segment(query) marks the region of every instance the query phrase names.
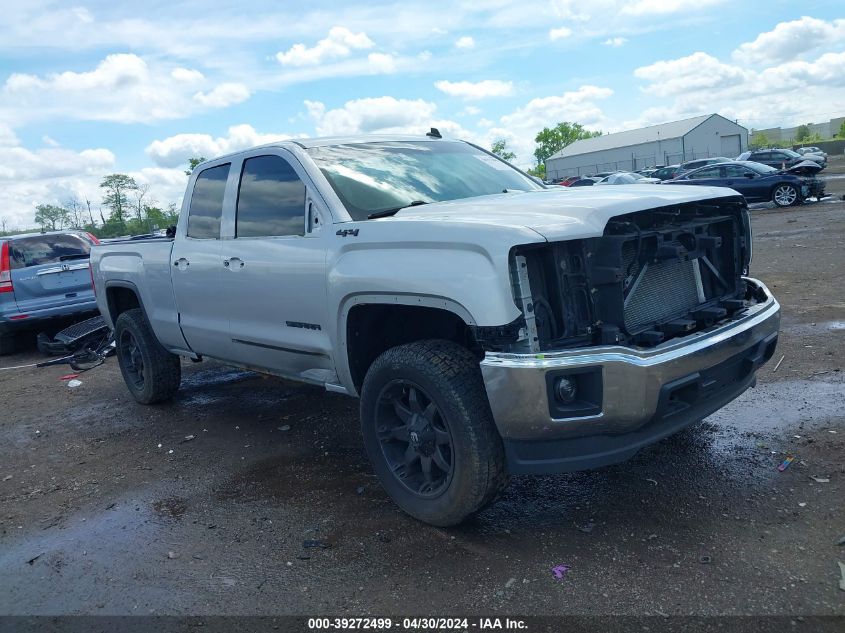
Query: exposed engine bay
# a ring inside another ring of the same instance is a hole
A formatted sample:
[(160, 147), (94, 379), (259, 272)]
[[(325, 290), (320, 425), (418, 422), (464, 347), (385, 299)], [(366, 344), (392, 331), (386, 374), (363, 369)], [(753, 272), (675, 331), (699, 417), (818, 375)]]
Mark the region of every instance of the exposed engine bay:
[(706, 329), (740, 315), (756, 299), (741, 277), (747, 274), (751, 256), (751, 231), (746, 205), (740, 197), (657, 208), (610, 218), (601, 237), (515, 248), (511, 255), (512, 282), (516, 305), (523, 311), (523, 317), (503, 328), (479, 328), (475, 335), (487, 349), (534, 352), (597, 345), (620, 345), (652, 347), (670, 339)]

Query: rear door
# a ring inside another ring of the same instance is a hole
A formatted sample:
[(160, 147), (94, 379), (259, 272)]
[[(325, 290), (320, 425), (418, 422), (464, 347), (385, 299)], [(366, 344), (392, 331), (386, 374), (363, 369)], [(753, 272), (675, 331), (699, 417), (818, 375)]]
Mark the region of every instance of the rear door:
[[(319, 382), (334, 380), (327, 316), (326, 272), (327, 230), (321, 229), (329, 213), (320, 213), (320, 202), (310, 195), (305, 173), (295, 158), (286, 150), (274, 148), (254, 151), (246, 155), (241, 166), (232, 238), (223, 240), (223, 259), (224, 267), (222, 291), (227, 298), (234, 360), (242, 364), (296, 376), (305, 375)], [(314, 222), (322, 215), (324, 222)]]
[(14, 297), (19, 310), (24, 313), (92, 301), (94, 297), (89, 267), (90, 242), (81, 236), (73, 233), (61, 233), (18, 238), (9, 240), (9, 256)]
[(221, 223), (224, 206), (228, 201), (227, 186), (231, 166), (229, 162), (206, 168), (198, 174), (191, 192), (186, 221), (180, 224), (171, 254), (171, 276), (175, 298), (179, 314), (179, 321), (185, 339), (194, 352), (222, 359), (228, 360), (231, 347), (228, 331), (227, 305), (231, 298), (225, 296), (220, 287), (223, 270), (221, 251)]

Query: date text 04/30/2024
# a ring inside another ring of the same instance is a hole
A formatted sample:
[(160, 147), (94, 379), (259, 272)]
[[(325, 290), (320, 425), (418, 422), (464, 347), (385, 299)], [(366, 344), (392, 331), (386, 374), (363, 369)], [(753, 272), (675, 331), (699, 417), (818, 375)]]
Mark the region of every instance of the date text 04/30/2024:
[(527, 625), (525, 621), (520, 619), (492, 617), (470, 618), (454, 618), (420, 617), (398, 619), (370, 617), (360, 618), (308, 618), (308, 626), (309, 630), (380, 630), (384, 631), (397, 630), (450, 631), (487, 630), (527, 630)]

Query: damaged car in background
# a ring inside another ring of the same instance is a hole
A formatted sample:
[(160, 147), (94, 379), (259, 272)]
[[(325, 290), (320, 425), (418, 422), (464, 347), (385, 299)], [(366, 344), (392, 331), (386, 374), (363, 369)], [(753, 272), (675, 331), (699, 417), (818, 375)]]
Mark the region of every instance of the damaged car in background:
[(813, 176), (821, 170), (817, 163), (810, 161), (802, 161), (787, 169), (777, 169), (763, 164), (750, 161), (731, 161), (731, 162), (707, 166), (685, 173), (665, 184), (675, 185), (690, 185), (728, 187), (742, 194), (748, 202), (772, 202), (780, 207), (784, 207), (802, 203), (810, 198), (821, 199), (824, 194), (824, 182)]
[(180, 357), (205, 358), (323, 386), (326, 390), (358, 397), (364, 445), (381, 484), (399, 507), (418, 519), (439, 526), (455, 525), (491, 502), (505, 486), (508, 474), (559, 473), (613, 464), (711, 414), (755, 384), (756, 371), (775, 353), (781, 307), (763, 283), (748, 276), (752, 253), (750, 219), (744, 198), (728, 188), (625, 184), (613, 187), (545, 188), (508, 163), (472, 144), (444, 139), (434, 129), (427, 137), (381, 136), (281, 141), (204, 162), (192, 172), (174, 238), (96, 246), (91, 255), (99, 307), (115, 331), (118, 361), (130, 394), (145, 405), (172, 398), (181, 383)]

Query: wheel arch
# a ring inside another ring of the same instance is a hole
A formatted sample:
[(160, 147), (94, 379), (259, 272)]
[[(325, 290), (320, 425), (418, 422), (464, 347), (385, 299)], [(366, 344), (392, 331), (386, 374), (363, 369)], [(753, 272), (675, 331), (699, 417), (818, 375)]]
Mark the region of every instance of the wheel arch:
[(384, 295), (362, 294), (349, 297), (344, 303), (339, 315), (337, 336), (339, 352), (338, 374), (342, 381), (354, 389), (351, 393), (359, 394), (366, 372), (378, 356), (391, 347), (420, 340), (438, 338), (455, 342), (479, 355), (480, 351), (470, 329), (477, 323), (462, 305), (445, 297), (414, 295)]
[(123, 281), (114, 280), (106, 283), (105, 287), (106, 303), (108, 311), (108, 318), (114, 326), (118, 317), (125, 311), (136, 308), (140, 308), (149, 323), (149, 316), (147, 313), (138, 288), (134, 283), (127, 281)]

